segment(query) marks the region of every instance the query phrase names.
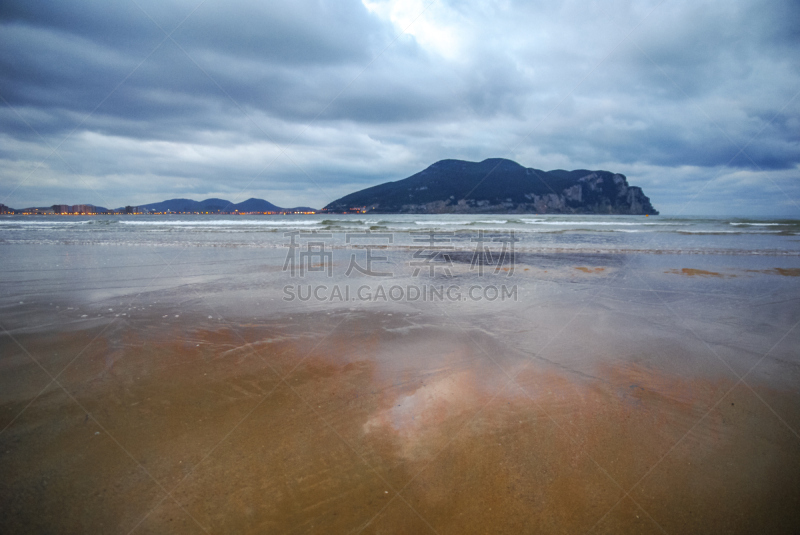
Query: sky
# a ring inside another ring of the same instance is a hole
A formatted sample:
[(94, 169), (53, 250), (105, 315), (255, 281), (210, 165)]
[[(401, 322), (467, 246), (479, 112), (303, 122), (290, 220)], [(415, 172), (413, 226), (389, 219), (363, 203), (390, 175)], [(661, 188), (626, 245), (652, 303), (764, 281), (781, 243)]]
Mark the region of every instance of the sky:
[(15, 208), (84, 203), (114, 208), (177, 198), (223, 197), (235, 203), (256, 196), (280, 206), (322, 206), (353, 191), (409, 176), (444, 158), (478, 161), (500, 156), (537, 169), (601, 169), (625, 174), (630, 184), (641, 186), (662, 214), (800, 216), (800, 1), (615, 0), (554, 2), (459, 0), (293, 0), (289, 1), (39, 0), (4, 0), (0, 5), (0, 202)]

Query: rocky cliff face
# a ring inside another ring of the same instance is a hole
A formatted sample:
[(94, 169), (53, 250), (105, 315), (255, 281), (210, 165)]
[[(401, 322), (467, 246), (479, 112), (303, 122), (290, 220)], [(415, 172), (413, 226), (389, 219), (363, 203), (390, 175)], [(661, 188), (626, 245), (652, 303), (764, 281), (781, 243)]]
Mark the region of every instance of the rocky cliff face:
[(406, 179), (377, 186), (351, 194), (331, 203), (325, 209), (329, 211), (362, 211), (384, 213), (590, 213), (641, 215), (658, 213), (640, 188), (628, 185), (625, 175), (602, 171), (544, 171), (523, 167), (509, 160), (491, 159), (479, 163), (450, 160), (441, 161)]

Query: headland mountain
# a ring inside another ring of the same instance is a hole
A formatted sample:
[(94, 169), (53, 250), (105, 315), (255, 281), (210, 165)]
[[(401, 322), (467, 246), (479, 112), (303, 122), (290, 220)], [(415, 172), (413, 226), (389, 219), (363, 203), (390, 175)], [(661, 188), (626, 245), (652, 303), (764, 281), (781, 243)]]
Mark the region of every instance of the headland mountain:
[(449, 159), (438, 161), (424, 170), (405, 179), (385, 183), (349, 194), (328, 204), (323, 210), (329, 212), (422, 213), (530, 213), (654, 215), (658, 213), (640, 187), (629, 185), (624, 175), (602, 170), (545, 171), (524, 167), (512, 160), (493, 158), (478, 162)]
[(629, 185), (624, 175), (602, 170), (558, 170), (546, 171), (524, 167), (509, 159), (492, 158), (477, 162), (449, 159), (438, 161), (422, 171), (402, 180), (388, 182), (349, 194), (328, 204), (322, 211), (307, 207), (282, 208), (262, 199), (251, 198), (239, 203), (213, 197), (202, 201), (180, 198), (136, 206), (128, 206), (112, 209), (87, 204), (77, 205), (56, 205), (18, 210), (0, 204), (0, 214), (169, 214), (280, 214), (325, 212), (330, 213), (444, 214), (449, 213), (524, 213), (654, 215), (658, 213), (640, 187)]

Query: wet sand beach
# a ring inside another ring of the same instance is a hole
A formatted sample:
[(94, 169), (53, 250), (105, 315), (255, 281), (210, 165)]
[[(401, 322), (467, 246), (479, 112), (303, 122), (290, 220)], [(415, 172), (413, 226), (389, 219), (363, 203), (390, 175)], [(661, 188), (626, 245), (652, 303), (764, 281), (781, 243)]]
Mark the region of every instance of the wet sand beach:
[[(9, 270), (4, 285), (30, 297), (3, 299), (0, 373), (0, 523), (5, 533), (660, 533), (789, 533), (800, 528), (800, 386), (798, 289), (791, 260), (665, 257), (597, 255), (519, 258), (513, 279), (519, 286), (518, 301), (446, 302), (373, 301), (344, 303), (281, 300), (279, 255), (244, 253), (233, 262), (175, 263), (174, 281), (142, 267), (138, 282), (113, 270), (87, 280), (96, 298), (80, 302), (80, 281), (32, 294), (25, 285), (43, 284), (31, 270)], [(468, 274), (456, 265), (455, 278)]]

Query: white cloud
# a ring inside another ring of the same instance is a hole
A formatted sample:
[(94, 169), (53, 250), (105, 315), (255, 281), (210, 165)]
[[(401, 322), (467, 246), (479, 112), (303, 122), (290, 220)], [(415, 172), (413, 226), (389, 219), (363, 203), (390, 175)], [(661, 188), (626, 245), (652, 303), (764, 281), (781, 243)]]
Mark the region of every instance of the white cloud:
[(428, 0), (362, 0), (363, 5), (372, 13), (393, 24), (398, 34), (403, 33), (413, 36), (422, 47), (443, 57), (452, 60), (458, 59), (462, 53), (464, 37), (462, 33), (458, 13), (448, 8), (446, 3)]

